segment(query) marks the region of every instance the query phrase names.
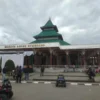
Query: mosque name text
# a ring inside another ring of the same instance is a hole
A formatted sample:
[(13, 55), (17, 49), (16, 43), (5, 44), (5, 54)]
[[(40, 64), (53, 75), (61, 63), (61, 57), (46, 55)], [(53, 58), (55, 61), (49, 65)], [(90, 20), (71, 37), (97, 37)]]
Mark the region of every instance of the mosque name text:
[(44, 47), (46, 45), (42, 44), (30, 44), (28, 45), (8, 45), (3, 48), (8, 49), (12, 49), (25, 48), (29, 48), (40, 47)]

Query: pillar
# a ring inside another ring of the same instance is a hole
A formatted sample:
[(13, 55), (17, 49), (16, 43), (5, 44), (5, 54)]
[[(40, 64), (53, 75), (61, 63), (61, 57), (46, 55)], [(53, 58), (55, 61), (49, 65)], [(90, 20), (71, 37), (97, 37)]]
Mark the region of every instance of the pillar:
[(98, 50), (97, 52), (97, 61), (99, 67), (100, 65), (100, 52)]
[(54, 65), (57, 65), (57, 52), (55, 51), (53, 51), (53, 57), (54, 57), (53, 61)]
[(36, 50), (35, 49), (33, 50), (34, 54), (34, 65), (36, 65)]
[(77, 64), (78, 67), (80, 64), (80, 55), (78, 51), (78, 53)]
[(85, 68), (86, 62), (86, 60), (85, 51), (82, 51), (82, 59), (83, 57), (82, 61)]
[(55, 56), (57, 57), (56, 61), (57, 59), (57, 65), (59, 65), (59, 55)]
[(69, 65), (69, 52), (67, 51), (65, 51), (66, 55), (66, 65), (70, 66)]
[(52, 65), (52, 55), (53, 51), (54, 50), (50, 49), (50, 65)]

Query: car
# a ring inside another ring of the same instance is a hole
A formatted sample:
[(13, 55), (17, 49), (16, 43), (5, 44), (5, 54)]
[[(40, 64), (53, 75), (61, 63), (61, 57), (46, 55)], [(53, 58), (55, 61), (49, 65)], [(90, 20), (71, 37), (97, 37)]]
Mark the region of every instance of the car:
[(63, 86), (61, 87), (66, 87), (66, 81), (64, 77), (64, 75), (58, 75), (56, 82), (56, 87)]

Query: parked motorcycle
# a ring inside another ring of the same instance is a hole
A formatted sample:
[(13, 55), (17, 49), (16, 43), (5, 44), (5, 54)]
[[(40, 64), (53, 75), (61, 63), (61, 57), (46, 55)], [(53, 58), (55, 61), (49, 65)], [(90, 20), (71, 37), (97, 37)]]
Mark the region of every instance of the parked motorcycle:
[(7, 100), (11, 98), (12, 98), (13, 94), (12, 87), (10, 81), (7, 79), (5, 79), (2, 84), (2, 86), (0, 86), (0, 100)]

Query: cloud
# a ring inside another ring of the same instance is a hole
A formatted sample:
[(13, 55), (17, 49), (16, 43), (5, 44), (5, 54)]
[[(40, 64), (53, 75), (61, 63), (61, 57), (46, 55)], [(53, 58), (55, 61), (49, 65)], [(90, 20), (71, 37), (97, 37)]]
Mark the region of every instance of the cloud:
[(6, 32), (5, 28), (1, 27), (0, 28), (0, 44), (4, 45), (7, 44), (18, 44), (23, 43), (25, 42), (17, 37), (15, 37), (7, 33)]
[[(100, 0), (56, 0), (12, 0), (0, 0), (0, 44), (5, 44), (12, 43), (11, 40), (12, 38), (10, 37), (14, 37), (13, 39), (14, 43), (28, 43), (34, 40), (33, 36), (39, 33), (40, 33), (41, 29), (39, 28), (42, 26), (48, 21), (49, 17), (51, 17), (53, 23), (57, 25), (59, 30), (59, 34), (60, 32), (64, 38), (64, 40), (72, 44), (95, 44), (100, 43), (99, 37), (100, 37), (99, 33), (100, 31), (100, 27), (99, 29), (100, 23), (100, 15), (99, 10), (100, 12), (100, 5), (99, 7), (100, 1)], [(5, 42), (7, 41), (9, 41), (9, 42)]]
[(80, 35), (80, 32), (82, 37), (82, 34), (86, 33), (86, 30), (85, 29), (81, 29), (76, 26), (72, 25), (73, 26), (61, 27), (60, 29), (60, 33), (64, 33), (62, 34), (64, 38), (64, 39), (69, 41), (70, 42), (72, 41), (70, 41), (72, 37), (74, 36), (74, 38), (79, 36), (77, 35)]

